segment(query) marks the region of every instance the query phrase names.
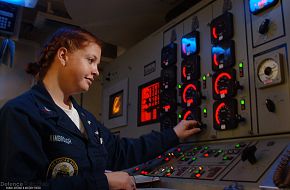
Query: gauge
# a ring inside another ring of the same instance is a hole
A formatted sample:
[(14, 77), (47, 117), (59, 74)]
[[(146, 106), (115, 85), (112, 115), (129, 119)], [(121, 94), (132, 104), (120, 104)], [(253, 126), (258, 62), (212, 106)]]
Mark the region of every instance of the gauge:
[(191, 108), (183, 110), (183, 120), (195, 120), (200, 122), (201, 120), (201, 109), (198, 107), (193, 107), (195, 108)]
[(161, 111), (164, 112), (175, 112), (177, 109), (177, 93), (176, 89), (171, 89), (169, 90), (162, 90), (160, 96)]
[(161, 70), (161, 89), (171, 89), (176, 88), (177, 82), (177, 68), (174, 64), (173, 66), (168, 67)]
[(216, 44), (221, 42), (222, 41), (230, 39), (233, 37), (233, 14), (229, 12), (225, 12), (225, 13), (212, 20), (211, 25), (210, 23), (211, 29), (211, 40), (212, 44)]
[(177, 60), (177, 44), (175, 43), (170, 43), (170, 44), (162, 48), (161, 55), (161, 67), (164, 68), (168, 67), (168, 66), (176, 64)]
[(275, 60), (271, 59), (266, 59), (259, 65), (258, 70), (258, 77), (260, 81), (264, 84), (269, 84), (276, 80), (279, 76), (279, 65)]
[(195, 106), (200, 105), (201, 101), (200, 87), (200, 83), (198, 81), (194, 81), (194, 82), (188, 84), (184, 84), (182, 87), (182, 106), (185, 107)]
[(270, 52), (270, 53), (262, 55), (256, 58), (255, 59), (255, 69), (257, 73), (256, 74), (257, 77), (255, 77), (256, 83), (256, 87), (259, 88), (264, 88), (280, 84), (282, 83), (284, 78), (283, 65), (283, 55), (282, 53), (274, 52)]
[(183, 83), (194, 80), (198, 80), (196, 79), (200, 78), (200, 57), (198, 56), (191, 56), (182, 61), (181, 68), (182, 68), (181, 71), (182, 72), (181, 77)]
[(218, 45), (214, 45), (212, 48), (212, 69), (215, 71), (221, 70), (222, 69), (231, 67), (235, 65), (235, 56), (234, 41), (232, 40), (228, 41), (226, 41)]
[(213, 106), (214, 112), (213, 119), (214, 117), (214, 129), (219, 130), (224, 130), (236, 128), (238, 124), (239, 120), (237, 113), (237, 100), (233, 99), (230, 99), (226, 100), (216, 101)]
[(213, 98), (216, 100), (222, 99), (224, 98), (231, 97), (235, 96), (237, 92), (237, 88), (241, 87), (237, 84), (236, 77), (236, 71), (233, 69), (227, 69), (227, 70), (215, 73), (213, 76)]

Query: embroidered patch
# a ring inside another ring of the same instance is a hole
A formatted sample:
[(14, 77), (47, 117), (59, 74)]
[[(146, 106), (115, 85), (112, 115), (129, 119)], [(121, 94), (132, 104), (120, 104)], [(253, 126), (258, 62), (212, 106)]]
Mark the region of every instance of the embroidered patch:
[(71, 139), (70, 138), (66, 138), (60, 135), (50, 135), (49, 137), (49, 141), (52, 142), (62, 142), (68, 144), (72, 144)]
[(76, 163), (73, 159), (66, 157), (62, 157), (60, 158), (54, 159), (50, 164), (47, 171), (47, 178), (53, 178), (65, 176), (73, 176), (78, 174), (78, 167)]

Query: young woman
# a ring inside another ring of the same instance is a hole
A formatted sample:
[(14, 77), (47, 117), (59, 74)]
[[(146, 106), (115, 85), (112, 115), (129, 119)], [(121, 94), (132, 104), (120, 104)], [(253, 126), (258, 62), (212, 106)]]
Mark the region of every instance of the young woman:
[[(139, 164), (155, 157), (169, 148), (178, 144), (179, 139), (184, 139), (198, 132), (197, 121), (182, 121), (173, 129), (169, 129), (162, 132), (153, 132), (137, 139), (119, 138), (111, 134), (109, 130), (100, 124), (91, 113), (80, 107), (72, 97), (72, 95), (87, 91), (96, 77), (99, 75), (98, 68), (100, 61), (102, 43), (92, 34), (82, 29), (76, 28), (62, 28), (55, 32), (45, 45), (40, 55), (38, 62), (29, 64), (27, 71), (37, 77), (38, 83), (27, 92), (6, 103), (0, 111), (0, 181), (9, 186), (13, 185), (39, 187), (43, 189), (127, 189), (136, 189), (134, 181), (128, 174), (120, 170)], [(115, 172), (104, 172), (110, 170)]]

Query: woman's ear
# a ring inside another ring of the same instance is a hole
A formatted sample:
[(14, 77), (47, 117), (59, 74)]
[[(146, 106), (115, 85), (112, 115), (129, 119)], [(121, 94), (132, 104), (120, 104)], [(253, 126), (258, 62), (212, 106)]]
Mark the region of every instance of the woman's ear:
[(62, 66), (66, 66), (68, 58), (68, 50), (64, 47), (62, 47), (58, 49), (57, 53), (57, 57), (60, 62), (62, 65)]

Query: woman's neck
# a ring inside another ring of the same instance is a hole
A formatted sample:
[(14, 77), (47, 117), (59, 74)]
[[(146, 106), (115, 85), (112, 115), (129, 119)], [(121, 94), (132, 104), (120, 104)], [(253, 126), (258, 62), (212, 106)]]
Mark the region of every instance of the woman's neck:
[(61, 88), (58, 81), (57, 81), (56, 77), (51, 77), (48, 75), (46, 75), (43, 80), (43, 83), (46, 89), (49, 93), (56, 104), (64, 108), (69, 109), (71, 108), (71, 102), (69, 96), (71, 95), (66, 94)]

